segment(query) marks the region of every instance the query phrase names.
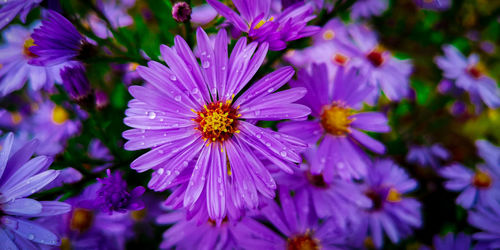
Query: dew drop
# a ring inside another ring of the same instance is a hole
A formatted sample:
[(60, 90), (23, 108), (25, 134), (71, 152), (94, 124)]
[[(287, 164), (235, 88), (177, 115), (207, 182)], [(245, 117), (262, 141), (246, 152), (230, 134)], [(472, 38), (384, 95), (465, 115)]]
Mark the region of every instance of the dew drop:
[(266, 91), (269, 93), (273, 92), (275, 90), (272, 88), (270, 88)]
[(177, 170), (175, 170), (174, 173), (175, 175), (179, 175), (181, 173)]
[(175, 75), (171, 75), (170, 78), (172, 81), (176, 81), (177, 79)]
[(186, 166), (184, 167), (188, 166), (188, 161), (183, 161), (183, 166)]
[(34, 240), (35, 236), (33, 234), (29, 234), (28, 239), (30, 240)]
[(284, 151), (281, 151), (280, 154), (282, 157), (286, 157), (287, 155), (288, 154)]
[(149, 112), (148, 118), (151, 119), (157, 118), (156, 117), (156, 113), (154, 112)]
[(198, 88), (194, 88), (192, 91), (192, 94), (196, 94), (199, 93), (199, 89)]
[(211, 67), (210, 66), (210, 62), (209, 61), (205, 61), (202, 63), (202, 67), (205, 68)]
[(158, 175), (159, 173), (160, 175), (164, 173), (164, 169), (163, 168), (159, 168), (161, 169), (158, 169), (157, 173), (158, 171)]
[(170, 170), (166, 170), (166, 174), (168, 177), (171, 173), (171, 171)]
[(257, 134), (256, 137), (260, 139), (261, 137), (262, 139), (262, 135), (261, 134)]
[(221, 70), (225, 71), (226, 70), (226, 66), (222, 66), (221, 69)]
[(272, 146), (271, 145), (271, 143), (267, 142), (264, 144), (268, 147)]
[(182, 101), (181, 100), (181, 96), (179, 95), (175, 96), (174, 99), (178, 102)]

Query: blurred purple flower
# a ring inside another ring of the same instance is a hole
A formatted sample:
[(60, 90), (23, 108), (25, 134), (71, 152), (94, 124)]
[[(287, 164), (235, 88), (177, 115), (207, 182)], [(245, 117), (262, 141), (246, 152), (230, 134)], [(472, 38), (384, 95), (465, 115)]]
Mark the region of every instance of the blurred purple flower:
[[(441, 56), (436, 58), (436, 63), (443, 71), (444, 77), (455, 81), (456, 86), (469, 92), (472, 100), (480, 98), (488, 107), (493, 108), (500, 107), (500, 91), (496, 84), (495, 80), (486, 75), (486, 71), (480, 63), (478, 55), (472, 54), (466, 59), (454, 46), (448, 45), (443, 47), (445, 55), (444, 57)], [(475, 102), (476, 106), (479, 103)]]
[(90, 44), (85, 37), (80, 34), (70, 21), (55, 11), (49, 10), (47, 12), (47, 17), (43, 19), (41, 27), (35, 29), (31, 37), (33, 38), (35, 46), (30, 46), (29, 51), (37, 56), (32, 58), (29, 63), (35, 65), (41, 65), (50, 66), (74, 60), (86, 59), (93, 56), (95, 48), (94, 45)]
[(270, 50), (282, 50), (286, 48), (286, 42), (295, 40), (313, 35), (321, 28), (314, 26), (307, 26), (307, 22), (315, 18), (313, 14), (313, 6), (309, 4), (297, 3), (285, 9), (280, 13), (271, 13), (271, 0), (248, 1), (242, 0), (233, 0), (233, 3), (240, 13), (240, 16), (230, 8), (216, 0), (206, 0), (210, 5), (217, 10), (219, 14), (225, 17), (237, 29), (242, 32), (246, 32), (252, 40), (262, 43), (267, 42)]
[(436, 169), (441, 166), (440, 161), (448, 160), (450, 157), (448, 150), (447, 150), (439, 144), (434, 144), (431, 146), (411, 146), (408, 153), (406, 157), (406, 161), (410, 163), (417, 164), (421, 166), (430, 166)]
[(98, 209), (111, 215), (114, 212), (124, 213), (128, 211), (134, 211), (143, 209), (144, 205), (143, 201), (139, 199), (145, 191), (145, 188), (141, 186), (135, 187), (131, 192), (127, 191), (127, 182), (122, 178), (121, 173), (117, 170), (112, 176), (110, 169), (107, 169), (107, 177), (103, 178), (98, 178), (99, 188), (96, 193), (96, 197), (94, 200), (82, 201), (82, 206), (87, 206), (91, 209)]
[(413, 228), (417, 228), (421, 226), (422, 222), (420, 209), (421, 205), (416, 199), (403, 196), (417, 187), (417, 182), (409, 178), (406, 172), (390, 160), (377, 160), (369, 171), (364, 186), (364, 192), (366, 196), (372, 200), (372, 207), (364, 212), (361, 216), (361, 223), (360, 227), (365, 236), (369, 234), (375, 246), (379, 249), (383, 244), (383, 233), (385, 233), (393, 243), (397, 243), (402, 238), (411, 234)]
[(427, 9), (439, 11), (443, 11), (451, 7), (452, 1), (453, 0), (414, 0), (415, 4), (419, 7), (425, 9)]
[(482, 231), (473, 234), (473, 238), (478, 241), (475, 249), (500, 249), (500, 203), (497, 201), (496, 205), (490, 206), (479, 206), (474, 210), (470, 211), (468, 215), (468, 223), (473, 226), (480, 229)]
[(191, 17), (191, 22), (196, 24), (203, 25), (207, 24), (213, 20), (217, 15), (218, 14), (216, 10), (211, 6), (208, 4), (204, 4), (202, 5), (193, 7)]
[(109, 150), (99, 139), (92, 139), (89, 144), (88, 149), (88, 156), (94, 159), (105, 161), (109, 162), (107, 163), (102, 164), (104, 165), (95, 166), (92, 170), (92, 172), (99, 172), (107, 168), (112, 165), (111, 161), (115, 160), (114, 159)]
[[(305, 95), (305, 88), (293, 88), (289, 90), (273, 93), (287, 82), (294, 74), (292, 67), (284, 67), (266, 76), (240, 95), (235, 101), (234, 98), (252, 78), (264, 60), (268, 47), (266, 42), (260, 46), (255, 42), (246, 45), (246, 38), (239, 39), (228, 61), (227, 54), (227, 36), (224, 30), (220, 31), (213, 46), (204, 30), (199, 28), (197, 32), (198, 46), (201, 52), (201, 68), (186, 42), (179, 35), (175, 39), (175, 46), (169, 47), (162, 45), (160, 49), (163, 58), (169, 67), (153, 61), (149, 62), (149, 67), (138, 66), (137, 71), (149, 84), (144, 87), (132, 86), (128, 90), (136, 99), (130, 100), (124, 123), (134, 128), (123, 133), (123, 137), (129, 140), (124, 146), (127, 150), (154, 148), (131, 163), (131, 167), (140, 172), (154, 169), (148, 187), (156, 191), (163, 191), (176, 185), (186, 173), (190, 180), (184, 199), (184, 207), (192, 207), (205, 189), (209, 217), (219, 221), (226, 216), (226, 200), (229, 192), (234, 192), (234, 196), (243, 199), (248, 208), (255, 207), (258, 203), (257, 193), (275, 189), (275, 184), (268, 171), (250, 147), (285, 171), (292, 172), (291, 163), (299, 163), (302, 159), (298, 153), (306, 147), (304, 143), (294, 137), (260, 128), (242, 119), (259, 120), (305, 119), (310, 112), (310, 108), (293, 103)], [(194, 168), (189, 167), (189, 162), (197, 158)], [(233, 182), (235, 189), (229, 189), (228, 184)]]
[(341, 50), (346, 58), (352, 58), (351, 65), (360, 69), (361, 74), (366, 75), (369, 84), (381, 88), (388, 99), (396, 101), (408, 96), (409, 92), (409, 77), (412, 71), (411, 60), (400, 60), (391, 55), (389, 51), (384, 49), (377, 41), (377, 36), (374, 31), (370, 30), (365, 25), (353, 24), (348, 27), (348, 31), (350, 36), (351, 42), (345, 43)]
[(30, 160), (30, 159), (38, 145), (38, 141), (34, 140), (30, 141), (22, 146), (17, 150), (13, 150), (14, 138), (14, 134), (10, 133), (6, 137), (0, 153), (0, 174), (2, 178), (0, 185), (1, 224), (0, 233), (0, 244), (2, 249), (36, 249), (38, 244), (49, 245), (61, 245), (60, 239), (55, 234), (44, 227), (30, 220), (30, 218), (48, 216), (52, 216), (69, 212), (71, 208), (69, 204), (56, 201), (37, 201), (26, 197), (32, 195), (53, 181), (59, 175), (59, 171), (47, 169), (52, 162), (52, 159), (46, 156), (38, 156)]
[(173, 19), (180, 23), (188, 21), (192, 18), (191, 17), (192, 10), (189, 4), (181, 1), (182, 2), (177, 2), (173, 5), (172, 10), (172, 15)]
[(371, 161), (359, 145), (364, 146), (376, 153), (381, 154), (385, 153), (385, 145), (358, 130), (363, 130), (375, 132), (387, 132), (391, 130), (387, 123), (387, 119), (384, 114), (377, 112), (365, 112), (355, 113), (368, 93), (373, 89), (365, 84), (366, 78), (358, 74), (356, 69), (352, 68), (345, 73), (342, 66), (337, 72), (334, 81), (328, 81), (327, 72), (325, 64), (313, 65), (311, 74), (303, 70), (298, 73), (298, 80), (289, 82), (292, 87), (305, 87), (308, 92), (300, 102), (305, 104), (313, 110), (311, 114), (316, 119), (305, 121), (291, 121), (278, 124), (279, 131), (285, 133), (299, 137), (311, 145), (315, 145), (322, 138), (318, 149), (321, 156), (319, 163), (312, 165), (310, 170), (313, 175), (323, 174), (326, 182), (330, 182), (337, 176), (346, 179), (353, 177), (358, 179), (366, 176), (366, 167)]
[(457, 163), (442, 169), (439, 173), (448, 180), (445, 183), (445, 187), (450, 190), (462, 192), (455, 201), (466, 209), (472, 208), (475, 204), (488, 205), (494, 204), (495, 201), (494, 196), (500, 187), (500, 148), (495, 146), (484, 140), (479, 140), (475, 142), (478, 149), (478, 154), (485, 160), (486, 164), (478, 165), (474, 171), (462, 165)]
[(367, 208), (371, 207), (371, 200), (364, 195), (358, 185), (349, 181), (338, 179), (334, 179), (329, 183), (325, 182), (322, 174), (315, 175), (311, 174), (310, 170), (314, 165), (321, 164), (319, 160), (323, 157), (316, 147), (308, 150), (304, 153), (307, 163), (301, 164), (301, 168), (295, 171), (293, 175), (284, 173), (276, 175), (276, 179), (279, 186), (284, 186), (294, 191), (296, 195), (308, 197), (317, 216), (321, 218), (335, 217), (335, 221), (338, 222), (338, 226), (344, 227), (349, 223), (358, 219), (359, 212), (359, 208)]
[(91, 92), (90, 84), (86, 76), (85, 67), (84, 69), (83, 65), (78, 64), (71, 67), (68, 66), (63, 68), (60, 72), (62, 83), (70, 98), (78, 102), (82, 102), (90, 96)]
[[(135, 0), (130, 0), (126, 1), (120, 0), (97, 0), (97, 7), (99, 8), (110, 23), (112, 27), (111, 28), (115, 29), (133, 24), (133, 20), (131, 16), (127, 14), (127, 9), (132, 7), (135, 3)], [(106, 22), (98, 17), (94, 12), (88, 16), (88, 21), (91, 28), (94, 33), (99, 37), (105, 39), (112, 36), (111, 32), (108, 28)]]
[(31, 9), (38, 6), (38, 4), (43, 0), (3, 0), (0, 4), (1, 8), (0, 9), (0, 29), (2, 29), (8, 24), (19, 14), (22, 22), (25, 23), (27, 16)]
[[(472, 247), (471, 240), (471, 236), (468, 235), (463, 233), (459, 233), (455, 235), (453, 233), (449, 233), (444, 236), (445, 237), (441, 237), (438, 235), (434, 236), (433, 241), (433, 248), (431, 249), (440, 250), (468, 250)], [(426, 250), (429, 248), (422, 248), (420, 250)], [(477, 248), (473, 248), (472, 249), (476, 249)]]
[(29, 60), (37, 56), (30, 51), (31, 46), (36, 46), (31, 36), (31, 30), (18, 25), (13, 25), (3, 32), (3, 37), (7, 43), (0, 47), (0, 71), (0, 98), (23, 87), (26, 81), (29, 80), (31, 89), (37, 91), (41, 89), (50, 90), (56, 81), (60, 82), (59, 72), (60, 68), (65, 65), (60, 64), (49, 67), (40, 66), (36, 66), (28, 64)]
[(389, 1), (387, 0), (358, 0), (352, 5), (351, 10), (351, 16), (353, 19), (364, 18), (368, 18), (372, 16), (378, 16), (382, 14), (387, 9), (389, 5)]

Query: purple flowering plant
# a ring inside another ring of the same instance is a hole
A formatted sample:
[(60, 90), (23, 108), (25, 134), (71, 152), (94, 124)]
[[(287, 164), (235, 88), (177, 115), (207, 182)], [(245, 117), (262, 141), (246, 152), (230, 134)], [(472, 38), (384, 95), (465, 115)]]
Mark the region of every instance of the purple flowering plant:
[(410, 0), (199, 0), (193, 1), (79, 0), (0, 0), (0, 213), (0, 249), (290, 249), (500, 249), (500, 102), (499, 5), (496, 1)]

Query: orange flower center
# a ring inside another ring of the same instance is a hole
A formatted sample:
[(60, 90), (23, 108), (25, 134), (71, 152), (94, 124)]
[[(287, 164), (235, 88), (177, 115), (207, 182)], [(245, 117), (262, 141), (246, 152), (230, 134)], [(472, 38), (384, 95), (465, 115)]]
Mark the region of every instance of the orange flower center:
[(320, 249), (320, 245), (318, 240), (313, 238), (311, 234), (308, 232), (302, 235), (297, 235), (287, 240), (287, 250), (316, 250)]
[(349, 128), (353, 120), (350, 116), (352, 112), (351, 109), (341, 104), (333, 102), (333, 104), (328, 106), (324, 107), (321, 116), (321, 123), (324, 129), (329, 133), (333, 135), (339, 136), (347, 134), (350, 131)]
[(475, 187), (480, 188), (488, 188), (490, 187), (492, 183), (492, 179), (490, 175), (486, 172), (478, 170), (473, 177), (473, 178), (472, 182)]
[(33, 46), (37, 46), (36, 45), (31, 37), (27, 39), (26, 38), (23, 48), (23, 54), (28, 58), (34, 58), (39, 57), (28, 49)]
[(324, 181), (324, 178), (322, 174), (317, 175), (313, 175), (313, 174), (309, 172), (311, 171), (307, 171), (306, 174), (308, 181), (314, 186), (320, 188), (328, 188), (328, 184)]
[(231, 107), (231, 100), (229, 100), (224, 103), (220, 101), (214, 102), (204, 106), (202, 110), (197, 112), (193, 110), (198, 116), (193, 120), (198, 123), (198, 127), (194, 128), (199, 131), (200, 131), (204, 140), (209, 140), (209, 142), (222, 142), (230, 138), (235, 133), (239, 133), (238, 126), (238, 118), (242, 115), (237, 113), (238, 107), (236, 109)]
[(70, 227), (71, 229), (76, 231), (83, 232), (89, 229), (92, 225), (94, 217), (93, 213), (89, 210), (78, 208), (73, 211), (73, 212), (70, 223)]
[(471, 67), (470, 67), (466, 69), (466, 72), (471, 76), (476, 79), (480, 78), (483, 74), (483, 72), (480, 66), (476, 65)]
[(384, 59), (382, 54), (383, 50), (379, 49), (375, 49), (368, 54), (367, 55), (367, 59), (371, 62), (373, 66), (377, 67), (381, 66), (384, 62)]

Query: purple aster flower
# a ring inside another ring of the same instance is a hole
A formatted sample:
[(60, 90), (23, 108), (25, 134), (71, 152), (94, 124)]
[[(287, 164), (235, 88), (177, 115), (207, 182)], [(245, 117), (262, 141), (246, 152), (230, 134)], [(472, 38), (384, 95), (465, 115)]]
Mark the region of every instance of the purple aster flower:
[(468, 209), (472, 208), (475, 204), (490, 205), (495, 203), (494, 195), (496, 195), (497, 191), (500, 187), (500, 148), (497, 147), (484, 140), (479, 140), (475, 143), (478, 148), (478, 154), (485, 160), (486, 164), (479, 164), (474, 171), (462, 165), (457, 163), (442, 169), (439, 174), (448, 180), (445, 183), (445, 187), (450, 190), (462, 192), (457, 198), (456, 202), (465, 208)]
[(172, 8), (172, 17), (178, 22), (185, 22), (190, 20), (191, 16), (192, 10), (188, 3), (184, 2), (178, 2), (174, 4)]
[(31, 9), (37, 6), (43, 0), (5, 0), (0, 3), (1, 8), (0, 9), (0, 29), (2, 29), (8, 24), (19, 14), (22, 22), (24, 23), (26, 22), (26, 18)]
[(55, 11), (48, 10), (46, 18), (42, 21), (42, 25), (33, 32), (32, 37), (36, 46), (29, 47), (30, 52), (37, 56), (30, 60), (30, 64), (37, 65), (43, 65), (48, 66), (70, 61), (75, 60), (83, 60), (89, 58), (94, 55), (95, 49), (94, 45), (90, 44), (85, 37), (80, 34), (70, 21)]
[(400, 60), (392, 56), (390, 52), (386, 50), (378, 43), (376, 34), (364, 25), (353, 24), (348, 27), (349, 34), (352, 41), (344, 44), (342, 50), (345, 57), (352, 60), (351, 65), (360, 69), (361, 73), (367, 75), (369, 84), (380, 87), (389, 100), (399, 100), (409, 95), (409, 77), (412, 71), (412, 66), (410, 60)]
[(308, 200), (307, 192), (296, 193), (294, 197), (291, 197), (289, 190), (281, 185), (279, 191), (280, 208), (273, 200), (269, 200), (265, 206), (261, 209), (261, 215), (280, 232), (279, 233), (272, 230), (257, 222), (237, 224), (234, 232), (238, 241), (239, 246), (245, 249), (342, 249), (345, 248), (348, 231), (338, 227), (336, 221), (331, 218), (325, 219), (320, 221), (312, 209)]
[[(472, 244), (471, 243), (471, 237), (468, 235), (463, 233), (459, 233), (455, 235), (453, 233), (449, 233), (444, 236), (445, 237), (441, 237), (438, 235), (434, 236), (433, 241), (433, 249), (438, 250), (467, 250), (471, 249)], [(429, 248), (421, 248), (421, 250), (427, 249)]]
[[(133, 20), (131, 16), (127, 14), (127, 9), (131, 7), (135, 4), (135, 0), (128, 1), (118, 0), (97, 0), (97, 6), (102, 12), (110, 23), (112, 27), (111, 28), (115, 29), (133, 24)], [(89, 24), (93, 32), (99, 37), (104, 39), (113, 36), (111, 32), (108, 28), (106, 22), (100, 19), (96, 14), (92, 13), (88, 17)]]
[(414, 0), (415, 4), (419, 7), (424, 9), (428, 9), (432, 10), (441, 11), (445, 10), (451, 7), (452, 1), (450, 0)]
[(89, 144), (88, 149), (88, 156), (94, 159), (105, 161), (107, 162), (102, 165), (98, 166), (96, 166), (93, 170), (92, 168), (92, 172), (99, 172), (107, 168), (113, 164), (111, 163), (114, 159), (109, 150), (99, 139), (92, 139)]
[[(321, 164), (319, 159), (323, 157), (316, 148), (310, 148), (304, 153), (307, 163), (301, 164), (301, 168), (295, 171), (293, 175), (285, 174), (279, 174), (276, 178), (279, 186), (285, 186), (293, 191), (298, 195), (308, 197), (317, 216), (321, 218), (335, 217), (335, 221), (339, 223), (339, 226), (344, 227), (349, 223), (356, 220), (359, 214), (359, 208), (367, 208), (372, 207), (371, 200), (364, 195), (358, 185), (346, 180), (337, 179), (331, 180), (328, 184), (324, 179), (322, 174), (313, 175), (309, 170), (314, 167), (313, 165)], [(326, 171), (334, 168), (328, 168)]]
[(196, 24), (203, 25), (207, 24), (213, 20), (217, 15), (218, 14), (216, 10), (208, 4), (205, 4), (193, 7), (191, 17), (191, 22)]
[(54, 201), (37, 201), (27, 197), (35, 193), (53, 181), (59, 175), (59, 171), (47, 169), (52, 162), (52, 159), (46, 156), (40, 156), (30, 159), (38, 145), (38, 141), (34, 140), (27, 143), (22, 146), (17, 150), (13, 150), (14, 138), (13, 134), (9, 133), (4, 141), (0, 155), (0, 173), (1, 177), (0, 188), (1, 222), (2, 226), (0, 229), (0, 245), (2, 249), (36, 249), (38, 244), (55, 246), (61, 244), (59, 238), (52, 232), (35, 222), (30, 220), (30, 218), (50, 216), (67, 213), (71, 209), (70, 205), (62, 202)]
[(36, 66), (28, 64), (28, 61), (37, 56), (30, 51), (30, 47), (35, 46), (33, 39), (31, 37), (31, 30), (18, 25), (13, 25), (2, 33), (6, 43), (0, 47), (0, 71), (0, 98), (14, 91), (22, 88), (27, 80), (29, 80), (30, 88), (35, 91), (42, 89), (49, 90), (53, 87), (54, 82), (60, 82), (59, 71), (63, 65), (57, 65), (50, 67)]
[(473, 226), (480, 229), (482, 231), (477, 233), (473, 234), (473, 238), (479, 242), (476, 246), (477, 249), (496, 249), (500, 248), (500, 203), (497, 202), (494, 206), (479, 206), (474, 210), (470, 211), (468, 215), (468, 223)]
[(439, 144), (434, 144), (431, 146), (414, 146), (410, 147), (409, 151), (406, 157), (406, 161), (410, 163), (417, 164), (421, 166), (430, 166), (436, 169), (441, 166), (439, 162), (447, 160), (450, 158), (450, 153), (443, 147)]
[(372, 207), (366, 210), (362, 213), (359, 226), (364, 234), (369, 236), (377, 248), (383, 247), (383, 233), (385, 232), (391, 241), (396, 243), (402, 238), (411, 234), (412, 228), (416, 228), (420, 227), (422, 223), (420, 210), (421, 204), (413, 198), (403, 196), (417, 187), (417, 182), (409, 178), (406, 172), (401, 168), (389, 160), (377, 160), (370, 169), (364, 184), (364, 192), (366, 196), (372, 200)]
[[(149, 67), (138, 66), (137, 71), (149, 84), (144, 87), (132, 86), (128, 90), (136, 99), (130, 100), (124, 123), (134, 128), (123, 133), (123, 137), (129, 140), (124, 146), (126, 150), (153, 149), (131, 163), (131, 167), (141, 173), (152, 168), (154, 171), (148, 187), (156, 191), (163, 191), (178, 184), (180, 180), (190, 179), (183, 201), (184, 207), (191, 207), (205, 190), (209, 217), (221, 221), (226, 215), (226, 201), (229, 191), (228, 186), (231, 182), (237, 188), (233, 196), (243, 199), (249, 208), (257, 206), (258, 200), (256, 194), (263, 189), (275, 189), (275, 184), (269, 173), (253, 150), (285, 171), (292, 172), (290, 164), (302, 161), (299, 152), (307, 146), (294, 137), (257, 127), (244, 119), (259, 120), (305, 119), (310, 112), (309, 107), (293, 103), (304, 96), (306, 90), (302, 88), (294, 88), (276, 93), (272, 93), (288, 82), (294, 73), (292, 67), (284, 67), (266, 76), (255, 83), (245, 92), (241, 91), (257, 71), (264, 59), (269, 45), (265, 42), (259, 46), (254, 42), (247, 45), (246, 38), (239, 39), (228, 60), (226, 31), (221, 30), (218, 34), (213, 47), (204, 29), (198, 28), (197, 33), (198, 46), (200, 50), (201, 67), (186, 43), (179, 35), (175, 39), (175, 46), (169, 47), (162, 45), (160, 49), (163, 58), (169, 67), (153, 61), (149, 62)], [(193, 167), (188, 167), (191, 161), (196, 162)]]
[(475, 104), (479, 106), (480, 102), (473, 100), (482, 100), (488, 107), (493, 108), (500, 107), (500, 91), (495, 80), (486, 75), (485, 67), (480, 64), (478, 55), (472, 54), (467, 58), (462, 54), (453, 46), (449, 45), (443, 47), (445, 57), (436, 57), (436, 63), (443, 71), (444, 77), (455, 81), (455, 85), (459, 88), (466, 90)]
[(359, 0), (355, 2), (351, 8), (351, 16), (353, 19), (364, 18), (368, 18), (372, 16), (378, 16), (382, 14), (388, 8), (389, 2), (388, 0)]
[(89, 201), (83, 201), (81, 205), (87, 206), (91, 209), (99, 209), (103, 212), (111, 214), (114, 212), (124, 213), (130, 210), (134, 211), (144, 209), (144, 203), (139, 199), (145, 191), (145, 188), (141, 186), (135, 187), (130, 193), (127, 189), (127, 183), (122, 177), (120, 172), (116, 172), (112, 175), (110, 170), (107, 169), (107, 178), (98, 178), (99, 188), (96, 193), (96, 199)]
[(309, 90), (301, 102), (311, 108), (314, 119), (306, 121), (292, 121), (278, 124), (279, 131), (292, 135), (295, 135), (312, 145), (319, 143), (319, 153), (322, 157), (317, 164), (312, 165), (310, 170), (312, 174), (317, 175), (323, 172), (324, 179), (328, 182), (336, 176), (346, 179), (353, 177), (358, 179), (366, 175), (366, 167), (370, 161), (365, 152), (361, 149), (360, 144), (381, 155), (386, 151), (383, 144), (358, 130), (365, 130), (375, 132), (387, 132), (391, 129), (387, 124), (387, 118), (380, 112), (363, 112), (355, 113), (362, 101), (373, 89), (365, 84), (366, 78), (362, 75), (358, 74), (356, 69), (352, 68), (344, 73), (344, 68), (340, 67), (333, 81), (328, 81), (326, 66), (322, 65), (313, 65), (311, 75), (304, 70), (298, 72), (298, 79), (289, 84), (294, 87), (303, 87)]
[(57, 105), (51, 101), (48, 100), (34, 106), (32, 115), (21, 122), (17, 128), (17, 134), (22, 137), (31, 138), (35, 138), (39, 140), (43, 146), (39, 147), (36, 152), (39, 154), (51, 155), (55, 155), (63, 151), (67, 140), (74, 135), (79, 132), (81, 124), (78, 120), (70, 120), (70, 113), (63, 106)]
[(280, 13), (271, 13), (271, 0), (248, 1), (242, 0), (233, 0), (233, 3), (240, 13), (240, 16), (230, 8), (216, 0), (206, 0), (210, 5), (217, 10), (218, 13), (226, 18), (237, 29), (242, 32), (246, 32), (252, 40), (262, 43), (265, 42), (269, 43), (269, 49), (274, 50), (281, 50), (286, 48), (286, 42), (295, 40), (313, 35), (321, 28), (314, 26), (307, 26), (307, 22), (315, 18), (313, 14), (314, 7), (311, 4), (297, 3), (285, 9)]
[(111, 214), (90, 209), (81, 206), (82, 202), (92, 200), (96, 198), (97, 191), (99, 190), (99, 184), (94, 184), (89, 186), (78, 196), (68, 199), (67, 202), (73, 206), (70, 212), (56, 217), (39, 219), (41, 224), (55, 232), (61, 237), (61, 249), (74, 249), (78, 250), (89, 249), (97, 249), (116, 250), (125, 249), (126, 240), (134, 236), (133, 228), (134, 222), (133, 216), (130, 212), (124, 213), (115, 213)]
[(88, 104), (91, 92), (90, 84), (85, 74), (85, 68), (79, 64), (72, 67), (67, 67), (63, 68), (60, 72), (62, 83), (69, 96), (74, 100), (82, 104), (86, 103)]

